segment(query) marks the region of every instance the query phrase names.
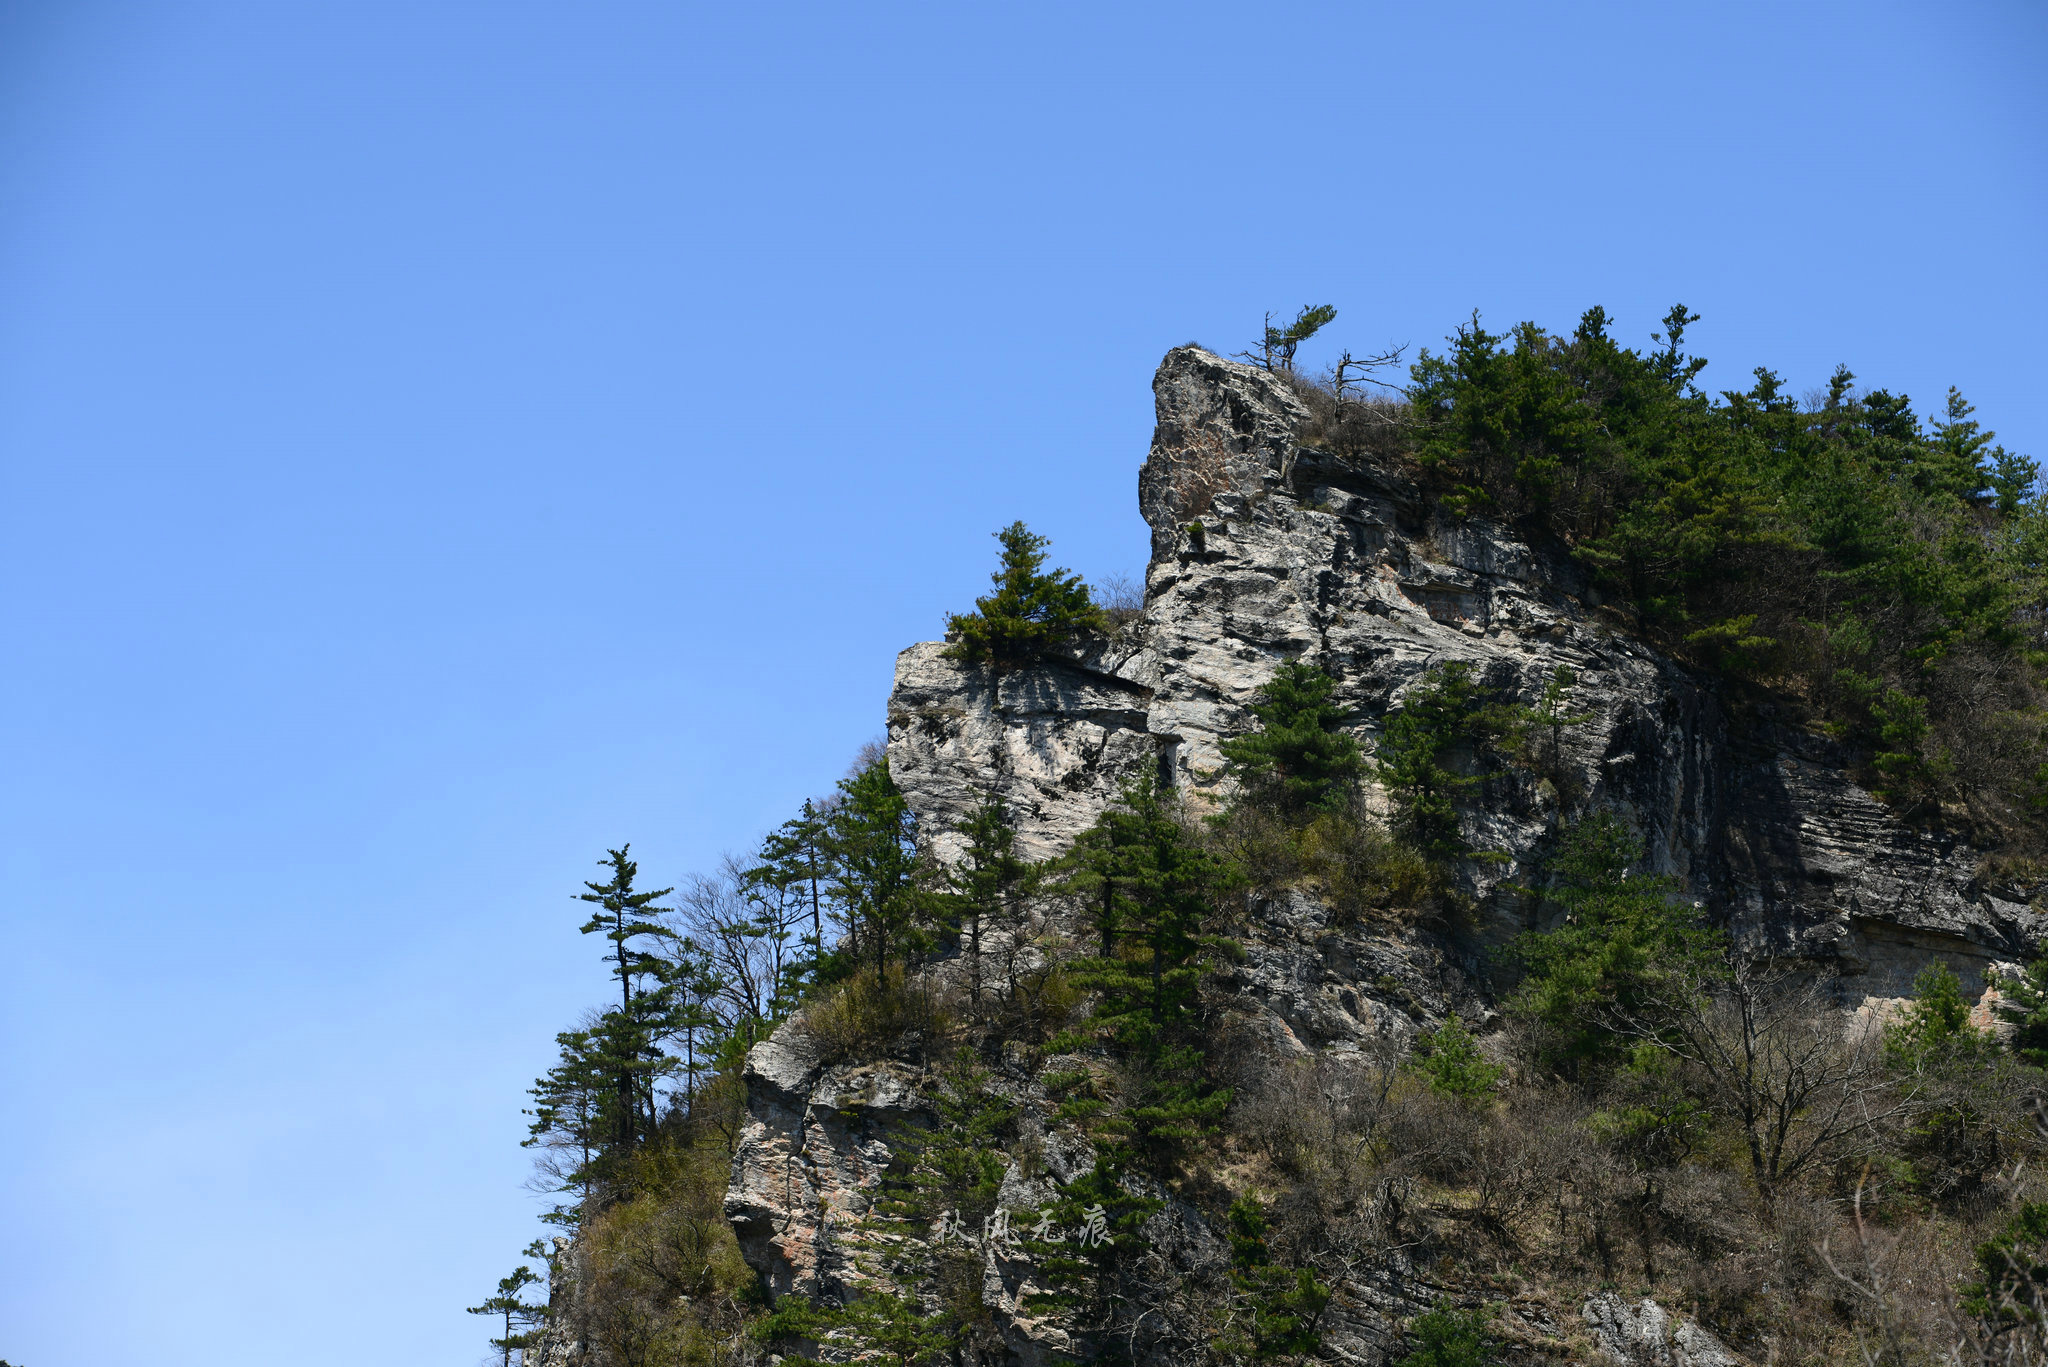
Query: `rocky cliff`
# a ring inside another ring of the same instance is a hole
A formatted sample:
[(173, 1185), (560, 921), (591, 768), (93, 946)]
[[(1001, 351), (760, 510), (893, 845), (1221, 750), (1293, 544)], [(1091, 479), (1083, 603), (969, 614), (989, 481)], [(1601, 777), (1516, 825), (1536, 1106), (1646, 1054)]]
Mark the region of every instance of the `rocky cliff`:
[[(1513, 887), (1529, 878), (1561, 822), (1595, 806), (1619, 810), (1646, 838), (1650, 860), (1751, 947), (1823, 961), (1840, 975), (1845, 1006), (1896, 995), (1931, 954), (1976, 983), (1989, 963), (2020, 956), (2043, 928), (2030, 888), (1987, 879), (1966, 843), (1903, 825), (1854, 781), (1838, 748), (1767, 697), (1741, 697), (1638, 640), (1571, 560), (1527, 546), (1498, 524), (1450, 517), (1396, 470), (1318, 449), (1312, 416), (1283, 379), (1188, 346), (1168, 353), (1154, 380), (1158, 426), (1137, 489), (1152, 540), (1142, 619), (1078, 658), (993, 677), (924, 642), (901, 653), (888, 715), (890, 769), (939, 854), (949, 854), (954, 824), (992, 788), (1008, 803), (1030, 855), (1061, 851), (1136, 776), (1149, 770), (1200, 807), (1222, 797), (1220, 741), (1253, 727), (1247, 705), (1281, 662), (1305, 656), (1329, 670), (1368, 753), (1387, 715), (1433, 664), (1464, 660), (1495, 693), (1531, 701), (1560, 664), (1576, 673), (1575, 706), (1590, 718), (1563, 733), (1564, 782), (1499, 774), (1469, 812), (1471, 844), (1504, 856), (1459, 870), (1478, 931), (1453, 938), (1410, 926), (1347, 923), (1306, 892), (1251, 901), (1241, 933), (1247, 955), (1225, 978), (1268, 1055), (1365, 1057), (1452, 1010), (1483, 1019), (1478, 956), (1532, 914)], [(897, 1125), (921, 1106), (919, 1069), (890, 1059), (833, 1062), (798, 1022), (755, 1050), (748, 1064), (749, 1120), (726, 1205), (749, 1261), (774, 1290), (838, 1296), (858, 1277), (844, 1236), (867, 1213)], [(1609, 1296), (1561, 1319), (1555, 1307), (1507, 1306), (1508, 1338), (1551, 1348), (1584, 1330), (1609, 1357), (1709, 1363), (1735, 1360), (1690, 1322)], [(1429, 1304), (1431, 1278), (1397, 1260), (1339, 1286), (1325, 1338), (1332, 1357), (1378, 1364), (1400, 1315)], [(1043, 1361), (1071, 1346), (1064, 1328), (1024, 1312), (1033, 1271), (990, 1246), (983, 1295), (1020, 1360)], [(1031, 1160), (1012, 1162), (1003, 1203), (1028, 1208), (1045, 1182), (1086, 1165), (1040, 1117), (1052, 1109), (1024, 1068), (996, 1080), (1024, 1108)], [(1194, 1286), (1224, 1258), (1220, 1237), (1189, 1207), (1170, 1201), (1146, 1233), (1170, 1280)]]
[(1217, 796), (1220, 739), (1254, 728), (1246, 704), (1282, 661), (1304, 656), (1331, 671), (1368, 752), (1388, 711), (1432, 664), (1465, 660), (1490, 687), (1531, 702), (1559, 664), (1577, 673), (1576, 705), (1592, 717), (1564, 734), (1573, 783), (1494, 785), (1472, 818), (1472, 844), (1510, 857), (1464, 869), (1469, 890), (1497, 918), (1518, 918), (1520, 903), (1493, 893), (1523, 880), (1568, 806), (1618, 808), (1642, 832), (1657, 870), (1680, 875), (1698, 900), (1749, 943), (1826, 959), (1866, 994), (1894, 997), (1931, 952), (1947, 958), (1968, 980), (2037, 939), (2043, 919), (2028, 908), (2035, 890), (1982, 877), (1978, 853), (1956, 838), (1906, 827), (1850, 778), (1838, 747), (1764, 698), (1731, 702), (1717, 684), (1646, 647), (1568, 559), (1541, 554), (1493, 523), (1451, 517), (1399, 474), (1306, 445), (1311, 415), (1282, 379), (1190, 346), (1168, 353), (1154, 380), (1158, 424), (1137, 493), (1153, 539), (1142, 622), (1083, 659), (991, 680), (924, 642), (901, 653), (889, 710), (890, 766), (925, 828), (942, 834), (991, 785), (1011, 804), (1035, 852), (1060, 849), (1144, 766), (1201, 802)]

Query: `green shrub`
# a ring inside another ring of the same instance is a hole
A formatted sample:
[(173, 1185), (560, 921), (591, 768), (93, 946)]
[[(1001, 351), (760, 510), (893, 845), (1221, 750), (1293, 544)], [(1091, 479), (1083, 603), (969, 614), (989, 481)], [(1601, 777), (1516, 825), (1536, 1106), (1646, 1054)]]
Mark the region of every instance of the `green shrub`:
[(1376, 757), (1375, 774), (1393, 798), (1399, 811), (1394, 828), (1413, 846), (1435, 860), (1447, 861), (1470, 852), (1461, 830), (1459, 801), (1480, 780), (1451, 768), (1452, 752), (1472, 738), (1473, 723), (1487, 706), (1469, 663), (1455, 660), (1429, 669), (1410, 689), (1399, 708), (1386, 719)]
[(1997, 1233), (1976, 1248), (1974, 1274), (1960, 1289), (1962, 1307), (1997, 1329), (2048, 1324), (2048, 1202), (2029, 1202), (2022, 1205)]
[(1470, 1104), (1490, 1098), (1505, 1069), (1489, 1062), (1480, 1051), (1476, 1040), (1454, 1011), (1434, 1030), (1422, 1033), (1417, 1040), (1417, 1054), (1412, 1066), (1436, 1093)]
[(1416, 1318), (1408, 1327), (1415, 1344), (1415, 1349), (1397, 1361), (1396, 1367), (1485, 1367), (1493, 1358), (1493, 1343), (1488, 1329), (1489, 1313), (1484, 1309), (1460, 1310), (1448, 1301), (1442, 1301), (1432, 1310)]
[(1721, 959), (1722, 937), (1700, 925), (1695, 910), (1677, 900), (1678, 880), (1640, 871), (1643, 843), (1615, 814), (1602, 810), (1569, 827), (1548, 867), (1555, 880), (1543, 896), (1564, 913), (1562, 925), (1518, 936), (1507, 952), (1527, 973), (1512, 1002), (1518, 1010), (1539, 1022), (1550, 1034), (1549, 1058), (1569, 1069), (1588, 1062), (1614, 1063), (1628, 1053), (1628, 1042), (1613, 1030), (1613, 1017), (1635, 1011), (1645, 997), (1675, 975), (1708, 970)]

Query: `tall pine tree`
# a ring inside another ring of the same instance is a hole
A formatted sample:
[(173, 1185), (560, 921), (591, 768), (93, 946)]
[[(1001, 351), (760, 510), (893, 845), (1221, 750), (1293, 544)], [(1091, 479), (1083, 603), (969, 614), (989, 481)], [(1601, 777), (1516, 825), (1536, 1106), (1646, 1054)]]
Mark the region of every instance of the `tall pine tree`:
[(609, 957), (615, 965), (621, 993), (621, 1006), (607, 1033), (617, 1095), (615, 1140), (621, 1152), (633, 1146), (637, 1105), (636, 1063), (644, 1052), (635, 1035), (646, 1013), (634, 1010), (634, 989), (637, 979), (662, 971), (659, 957), (635, 948), (633, 942), (642, 936), (661, 934), (663, 927), (645, 917), (648, 910), (674, 888), (636, 892), (637, 864), (629, 858), (630, 845), (609, 851), (600, 864), (610, 868), (613, 876), (606, 883), (585, 882), (587, 891), (577, 898), (598, 908), (581, 928), (582, 934), (602, 933), (613, 947)]
[(834, 891), (848, 925), (851, 948), (856, 956), (864, 955), (879, 977), (885, 974), (890, 961), (918, 948), (921, 894), (914, 819), (890, 775), (887, 758), (879, 758), (839, 784), (842, 800), (831, 815), (829, 834)]
[(1222, 897), (1244, 884), (1237, 867), (1205, 850), (1185, 824), (1175, 802), (1149, 774), (1128, 789), (1076, 843), (1070, 857), (1071, 887), (1090, 910), (1106, 952), (1074, 964), (1074, 982), (1098, 995), (1088, 1026), (1127, 1056), (1144, 1063), (1150, 1092), (1126, 1113), (1137, 1138), (1158, 1154), (1199, 1138), (1227, 1104), (1229, 1093), (1213, 1088), (1204, 1074), (1197, 1004), (1199, 986), (1210, 960), (1236, 952), (1235, 942), (1207, 930)]
[(1006, 948), (1006, 989), (1014, 994), (1017, 941), (1024, 935), (1023, 904), (1035, 879), (1035, 867), (1016, 853), (1016, 832), (1003, 803), (991, 790), (955, 829), (966, 841), (961, 857), (947, 872), (949, 921), (957, 929), (968, 964), (970, 999), (978, 1008), (984, 992), (984, 937), (992, 933), (1001, 937)]

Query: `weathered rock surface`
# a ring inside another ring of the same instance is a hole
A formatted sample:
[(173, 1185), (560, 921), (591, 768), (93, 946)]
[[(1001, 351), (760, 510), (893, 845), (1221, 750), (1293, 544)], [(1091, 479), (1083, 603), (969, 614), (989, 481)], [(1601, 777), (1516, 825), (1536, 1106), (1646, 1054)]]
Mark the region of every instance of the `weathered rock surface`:
[(814, 1041), (799, 1022), (790, 1022), (750, 1052), (744, 1072), (750, 1114), (734, 1160), (733, 1179), (723, 1205), (749, 1264), (763, 1273), (777, 1296), (795, 1290), (838, 1298), (862, 1279), (851, 1247), (836, 1235), (868, 1216), (891, 1157), (890, 1137), (920, 1109), (919, 1078), (912, 1070), (888, 1061), (827, 1068)]
[(1525, 911), (1517, 899), (1489, 895), (1526, 879), (1559, 820), (1596, 805), (1621, 809), (1645, 836), (1654, 868), (1682, 876), (1694, 896), (1751, 943), (1829, 960), (1864, 995), (1895, 996), (1932, 953), (1972, 980), (1992, 961), (2019, 957), (2044, 928), (2028, 889), (1987, 886), (1966, 843), (1905, 827), (1851, 779), (1836, 746), (1754, 704), (1732, 716), (1715, 685), (1628, 636), (1575, 564), (1545, 558), (1492, 522), (1451, 518), (1396, 473), (1303, 445), (1310, 415), (1281, 379), (1189, 346), (1168, 353), (1154, 382), (1158, 424), (1138, 492), (1153, 537), (1143, 621), (1085, 658), (994, 678), (926, 642), (901, 654), (889, 715), (891, 771), (943, 853), (953, 824), (991, 788), (1011, 805), (1028, 850), (1043, 855), (1063, 846), (1148, 765), (1201, 803), (1218, 797), (1219, 741), (1255, 726), (1246, 705), (1281, 662), (1304, 655), (1331, 670), (1368, 750), (1386, 715), (1432, 664), (1461, 659), (1490, 685), (1531, 702), (1559, 664), (1577, 672), (1576, 705), (1593, 716), (1563, 733), (1570, 797), (1532, 781), (1496, 780), (1472, 814), (1473, 843), (1510, 858), (1468, 867), (1462, 876), (1505, 933)]
[(1743, 1360), (1724, 1346), (1716, 1337), (1689, 1319), (1670, 1313), (1651, 1298), (1632, 1303), (1614, 1292), (1606, 1292), (1589, 1299), (1581, 1311), (1601, 1352), (1621, 1367), (1742, 1367)]
[[(954, 825), (992, 790), (1007, 802), (1029, 856), (1057, 854), (1137, 775), (1151, 772), (1201, 806), (1223, 798), (1219, 742), (1254, 725), (1247, 706), (1280, 663), (1304, 655), (1332, 671), (1356, 733), (1370, 751), (1387, 716), (1432, 664), (1465, 660), (1490, 687), (1530, 702), (1560, 664), (1576, 672), (1575, 708), (1591, 717), (1562, 733), (1562, 781), (1496, 774), (1471, 806), (1469, 837), (1505, 860), (1471, 862), (1460, 874), (1492, 938), (1518, 930), (1528, 909), (1511, 889), (1531, 876), (1560, 822), (1598, 806), (1619, 809), (1644, 836), (1654, 868), (1681, 876), (1693, 896), (1750, 944), (1831, 962), (1854, 997), (1895, 997), (1932, 954), (1974, 979), (1990, 961), (2019, 957), (2044, 928), (2030, 889), (1987, 883), (1968, 845), (1904, 827), (1853, 781), (1836, 746), (1759, 703), (1731, 711), (1717, 685), (1631, 638), (1573, 563), (1546, 558), (1493, 523), (1451, 519), (1395, 472), (1337, 458), (1304, 443), (1311, 416), (1280, 379), (1193, 347), (1169, 352), (1154, 383), (1159, 422), (1138, 490), (1153, 536), (1143, 620), (1078, 658), (997, 676), (947, 658), (940, 642), (903, 651), (889, 708), (890, 769), (940, 857), (955, 853)], [(903, 1125), (917, 1122), (929, 1079), (889, 1059), (831, 1063), (797, 1022), (754, 1049), (746, 1068), (750, 1112), (725, 1205), (747, 1258), (774, 1290), (839, 1299), (864, 1284), (877, 1260), (860, 1230)], [(1344, 921), (1313, 894), (1296, 891), (1248, 901), (1238, 934), (1246, 955), (1222, 974), (1245, 1008), (1235, 1018), (1272, 1055), (1383, 1049), (1453, 1009), (1479, 1020), (1479, 938)], [(1655, 1305), (1599, 1295), (1582, 1312), (1599, 1350), (1628, 1367), (1736, 1367), (1740, 1360), (1698, 1326)], [(1393, 1281), (1343, 1281), (1323, 1327), (1326, 1357), (1376, 1367), (1401, 1351), (1401, 1324), (1437, 1294), (1409, 1268)], [(1025, 1211), (1086, 1168), (1088, 1149), (1040, 1121), (1051, 1107), (1021, 1069), (998, 1079), (1028, 1118), (1000, 1203)], [(1062, 1326), (1026, 1312), (1032, 1267), (989, 1242), (983, 1299), (1022, 1364), (1074, 1349)], [(1228, 1249), (1191, 1208), (1169, 1203), (1146, 1232), (1168, 1283), (1196, 1289), (1220, 1275)], [(1561, 1327), (1529, 1320), (1527, 1335), (1557, 1343)]]

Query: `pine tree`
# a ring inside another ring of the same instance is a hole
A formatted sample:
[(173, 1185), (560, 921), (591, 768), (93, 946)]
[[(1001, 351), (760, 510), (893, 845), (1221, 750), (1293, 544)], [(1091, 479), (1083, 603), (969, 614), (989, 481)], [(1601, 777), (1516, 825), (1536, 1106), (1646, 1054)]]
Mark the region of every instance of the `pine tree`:
[(966, 840), (962, 856), (946, 873), (948, 896), (948, 920), (958, 932), (968, 961), (970, 1000), (978, 1006), (984, 993), (983, 944), (986, 932), (1000, 934), (1011, 951), (1005, 958), (1007, 991), (1015, 993), (1016, 942), (1024, 932), (1022, 904), (1035, 880), (1035, 867), (1016, 853), (1016, 832), (1003, 802), (991, 790), (955, 829)]
[(587, 891), (577, 898), (599, 908), (581, 928), (583, 934), (602, 933), (614, 948), (609, 958), (616, 964), (621, 996), (620, 1014), (611, 1020), (608, 1055), (615, 1070), (617, 1145), (622, 1152), (633, 1145), (638, 1110), (635, 1061), (643, 1052), (632, 1037), (645, 1015), (634, 1011), (634, 985), (637, 979), (662, 970), (659, 957), (634, 949), (632, 941), (644, 935), (660, 935), (662, 926), (645, 918), (645, 912), (674, 888), (643, 893), (634, 891), (638, 865), (629, 858), (630, 845), (609, 852), (599, 863), (613, 870), (608, 883), (585, 882)]
[(991, 575), (996, 591), (977, 600), (974, 614), (949, 614), (946, 630), (958, 640), (946, 653), (964, 661), (989, 663), (997, 672), (1021, 667), (1070, 646), (1086, 633), (1107, 633), (1110, 622), (1079, 575), (1065, 569), (1043, 570), (1049, 539), (1030, 532), (1020, 520), (995, 534), (1002, 547), (1000, 567)]
[(877, 1212), (890, 1219), (915, 1226), (911, 1236), (920, 1238), (944, 1216), (971, 1229), (994, 1212), (1008, 1162), (1002, 1136), (1017, 1114), (1017, 1107), (990, 1089), (990, 1074), (969, 1049), (962, 1049), (952, 1062), (938, 1070), (938, 1085), (930, 1096), (936, 1122), (926, 1127), (904, 1127), (890, 1141), (896, 1159), (884, 1177)]
[(1144, 1064), (1151, 1093), (1126, 1113), (1139, 1138), (1159, 1154), (1200, 1138), (1227, 1104), (1229, 1092), (1213, 1088), (1205, 1077), (1196, 1004), (1207, 961), (1237, 952), (1233, 940), (1205, 931), (1223, 896), (1243, 885), (1236, 866), (1206, 851), (1185, 826), (1175, 805), (1149, 774), (1130, 787), (1076, 843), (1070, 858), (1076, 876), (1070, 884), (1094, 910), (1107, 953), (1078, 961), (1072, 968), (1075, 983), (1098, 994), (1089, 1027)]
[[(617, 1100), (613, 1080), (603, 1065), (601, 1050), (589, 1028), (558, 1033), (559, 1060), (529, 1091), (535, 1105), (523, 1112), (532, 1118), (523, 1147), (542, 1149), (541, 1175), (552, 1182), (551, 1190), (577, 1190), (580, 1205), (587, 1199), (594, 1172), (594, 1161), (603, 1146), (603, 1136), (614, 1131), (607, 1128), (606, 1104)], [(542, 1218), (553, 1223), (575, 1225), (579, 1216), (558, 1207)], [(559, 1153), (575, 1156), (573, 1163), (554, 1157)]]
[(1399, 810), (1396, 829), (1418, 849), (1435, 859), (1450, 860), (1470, 851), (1461, 832), (1458, 799), (1480, 780), (1456, 772), (1449, 764), (1452, 749), (1468, 738), (1472, 721), (1483, 705), (1479, 688), (1468, 663), (1456, 660), (1433, 668), (1412, 686), (1399, 709), (1387, 718), (1376, 756), (1375, 775), (1394, 798)]
[(686, 936), (673, 943), (664, 977), (670, 990), (670, 1012), (667, 1024), (669, 1038), (681, 1040), (685, 1052), (682, 1062), (687, 1097), (693, 1102), (697, 1094), (699, 1073), (709, 1066), (726, 1023), (716, 1009), (722, 983), (706, 950), (692, 937)]
[(1253, 361), (1269, 371), (1292, 373), (1297, 346), (1313, 336), (1337, 316), (1336, 307), (1327, 304), (1316, 306), (1304, 306), (1287, 327), (1274, 327), (1270, 312), (1266, 316), (1262, 338), (1256, 351), (1236, 353), (1240, 357)]
[(1416, 1318), (1408, 1328), (1415, 1342), (1414, 1350), (1400, 1359), (1394, 1367), (1485, 1367), (1494, 1360), (1492, 1337), (1488, 1330), (1489, 1314), (1483, 1310), (1462, 1311), (1446, 1299), (1431, 1311)]
[(916, 948), (921, 919), (921, 892), (913, 816), (891, 777), (886, 756), (871, 763), (838, 785), (843, 799), (829, 818), (834, 894), (847, 920), (853, 953), (866, 956), (878, 977), (885, 974), (891, 957)]
[(799, 815), (786, 822), (763, 840), (757, 865), (748, 872), (748, 878), (786, 893), (793, 891), (809, 911), (811, 932), (805, 944), (810, 957), (809, 976), (814, 982), (822, 970), (825, 953), (823, 908), (829, 877), (829, 821), (813, 800), (806, 799)]
[(1991, 1037), (1976, 1028), (1972, 1020), (1972, 1007), (1955, 972), (1937, 959), (1924, 966), (1913, 980), (1913, 999), (1900, 1016), (1885, 1027), (1884, 1040), (1888, 1066), (1900, 1071), (1923, 1071), (1961, 1063), (1975, 1064), (1991, 1048)]
[(2000, 998), (1996, 1009), (2000, 1017), (2013, 1026), (2011, 1050), (2025, 1061), (2037, 1067), (2048, 1067), (2048, 955), (2042, 955), (2026, 965), (2019, 975), (2000, 975), (1995, 982)]
[(1231, 1249), (1230, 1282), (1236, 1294), (1231, 1326), (1214, 1343), (1223, 1352), (1255, 1362), (1302, 1358), (1316, 1352), (1322, 1344), (1318, 1324), (1332, 1293), (1308, 1268), (1285, 1268), (1273, 1264), (1266, 1240), (1267, 1222), (1258, 1201), (1248, 1195), (1237, 1198), (1228, 1211), (1228, 1237)]
[(1342, 728), (1343, 710), (1328, 701), (1336, 682), (1323, 668), (1294, 659), (1283, 664), (1259, 692), (1249, 711), (1262, 723), (1261, 730), (1224, 741), (1219, 748), (1242, 787), (1246, 799), (1288, 814), (1340, 810), (1349, 804), (1364, 763), (1357, 739)]
[(1959, 1288), (1962, 1306), (2000, 1334), (2030, 1327), (2037, 1335), (2048, 1323), (2048, 1202), (2024, 1202), (1993, 1237), (1980, 1244), (1975, 1253), (1975, 1275)]
[[(1518, 718), (1525, 739), (1541, 735), (1547, 742), (1535, 758), (1549, 768), (1554, 777), (1562, 775), (1562, 733), (1565, 728), (1581, 724), (1591, 719), (1592, 713), (1571, 711), (1571, 695), (1577, 676), (1569, 666), (1560, 664), (1547, 676), (1537, 702)], [(1533, 751), (1539, 748), (1532, 744), (1527, 747)]]
[(1432, 1091), (1469, 1104), (1483, 1101), (1491, 1096), (1495, 1086), (1505, 1069), (1484, 1059), (1476, 1040), (1454, 1011), (1434, 1030), (1420, 1034), (1414, 1068), (1428, 1083)]
[(545, 1317), (547, 1306), (524, 1303), (521, 1293), (528, 1287), (540, 1284), (542, 1280), (523, 1264), (509, 1276), (499, 1281), (497, 1293), (478, 1306), (468, 1308), (467, 1312), (476, 1315), (503, 1316), (503, 1336), (490, 1339), (490, 1345), (500, 1350), (502, 1367), (510, 1367), (513, 1350), (526, 1348), (531, 1341), (531, 1334), (514, 1332), (514, 1325), (531, 1326)]
[[(772, 1314), (757, 1323), (754, 1333), (766, 1341), (789, 1338), (810, 1339), (833, 1348), (835, 1360), (883, 1364), (887, 1367), (934, 1367), (952, 1355), (961, 1338), (950, 1314), (927, 1314), (915, 1296), (870, 1291), (841, 1306), (814, 1304), (800, 1295), (783, 1296)], [(788, 1354), (781, 1360), (796, 1367), (824, 1367), (817, 1359)]]
[(1677, 901), (1678, 879), (1641, 871), (1644, 844), (1616, 815), (1601, 810), (1569, 827), (1548, 866), (1555, 880), (1543, 896), (1564, 912), (1563, 923), (1550, 930), (1524, 933), (1509, 948), (1528, 973), (1515, 998), (1516, 1005), (1554, 1031), (1553, 1058), (1570, 1069), (1586, 1062), (1613, 1062), (1627, 1045), (1612, 1029), (1616, 1016), (1637, 1014), (1647, 997), (1677, 976), (1696, 978), (1716, 972), (1722, 959), (1723, 937), (1701, 926), (1693, 909)]

